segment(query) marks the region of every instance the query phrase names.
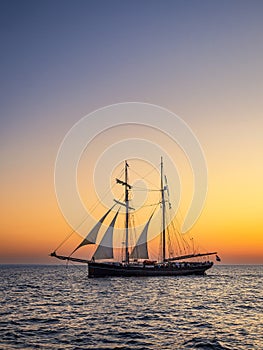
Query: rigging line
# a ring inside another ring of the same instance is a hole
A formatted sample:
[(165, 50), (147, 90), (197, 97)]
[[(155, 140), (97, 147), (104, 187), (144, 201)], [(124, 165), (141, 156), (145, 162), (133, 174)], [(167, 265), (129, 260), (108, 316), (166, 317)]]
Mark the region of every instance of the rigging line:
[(81, 227), (81, 226), (87, 219), (90, 215), (89, 213), (76, 228), (76, 229), (73, 229), (66, 237), (58, 246), (54, 251), (56, 252), (71, 236), (72, 234), (76, 232), (76, 230)]
[[(90, 215), (91, 214), (87, 214), (78, 226), (69, 233), (66, 237), (57, 247), (54, 251), (56, 252), (73, 234), (74, 233), (79, 229), (77, 228), (80, 228)], [(90, 212), (92, 213), (95, 209), (97, 206)]]
[(72, 235), (72, 234), (76, 232), (76, 229), (77, 229), (84, 223), (89, 215), (88, 214), (85, 218), (77, 228), (75, 229), (72, 230), (65, 238), (57, 247), (54, 251), (55, 252), (69, 239)]
[[(190, 249), (190, 246), (188, 242), (186, 241), (188, 240), (185, 240), (182, 233), (180, 233), (181, 236), (183, 241), (184, 241), (185, 244), (188, 249)], [(189, 239), (189, 238), (188, 237), (188, 239)]]
[[(173, 226), (174, 233), (178, 246), (180, 252), (181, 254), (182, 250), (186, 253), (188, 248), (189, 250), (190, 248), (190, 246), (186, 239), (183, 236), (183, 235), (178, 228), (175, 227), (175, 225), (174, 221), (179, 225), (179, 222), (176, 216), (175, 215), (174, 219), (175, 220), (171, 220), (172, 228)], [(182, 218), (182, 214), (179, 207), (178, 212), (178, 213)], [(180, 243), (178, 238), (180, 238), (181, 242), (181, 245)], [(181, 247), (182, 244), (182, 248)]]
[[(187, 253), (187, 247), (189, 250), (189, 246), (188, 242), (184, 239), (183, 235), (179, 229), (177, 229), (178, 236), (180, 237), (182, 248), (185, 254)], [(178, 220), (176, 218), (175, 220), (179, 226)]]
[(172, 219), (170, 214), (170, 221), (172, 229), (173, 236), (175, 237), (176, 243), (176, 247), (175, 245), (177, 253), (180, 253), (182, 256), (182, 252), (179, 239), (178, 238), (178, 233), (174, 223), (175, 214), (174, 212)]
[[(155, 204), (157, 203), (154, 204), (151, 206), (155, 205), (155, 208), (152, 210), (151, 215), (152, 216), (153, 216), (156, 210), (160, 203)], [(149, 206), (150, 206), (150, 205), (149, 204)]]
[(159, 202), (157, 203), (146, 205), (140, 206), (140, 208), (154, 206), (158, 206), (163, 202)]
[[(173, 220), (174, 220), (174, 216), (171, 212), (173, 211), (170, 209), (167, 214), (169, 222), (169, 224), (167, 228), (168, 232), (168, 242), (170, 245), (170, 254), (174, 255), (175, 251), (177, 255), (180, 248), (177, 235), (176, 234), (174, 225)], [(175, 236), (175, 240), (174, 238)]]
[[(152, 170), (148, 172), (145, 176), (141, 176), (138, 172), (133, 169), (131, 169), (132, 171), (133, 172), (138, 176), (140, 177), (140, 180), (142, 180), (146, 178), (148, 176), (155, 170), (157, 169), (153, 168)], [(148, 179), (146, 180), (150, 183), (155, 187), (158, 188), (158, 186), (155, 186), (157, 185), (153, 183)]]
[[(110, 187), (103, 195), (102, 198), (97, 200), (91, 208), (91, 213), (93, 212), (102, 201), (109, 193), (109, 192), (113, 190), (113, 188), (117, 185), (114, 181), (114, 184), (111, 186)], [(117, 176), (119, 176), (118, 174)], [(121, 175), (121, 172), (120, 173)]]
[(176, 240), (178, 248), (180, 254), (182, 254), (182, 250), (181, 247), (177, 234), (177, 229), (176, 229), (173, 221), (171, 221), (172, 226), (175, 238), (176, 238)]
[[(184, 238), (182, 235), (182, 233), (179, 234), (182, 236), (182, 239), (185, 243), (188, 249), (190, 249), (190, 245), (189, 244)], [(188, 230), (187, 235), (189, 240), (190, 234), (192, 235), (191, 230)], [(182, 218), (182, 214), (180, 208), (179, 208), (178, 212), (181, 218)]]
[(81, 227), (87, 219), (94, 211), (98, 206), (101, 202), (108, 194), (113, 188), (116, 184), (115, 184), (109, 188), (102, 197), (102, 199), (97, 201), (93, 206), (93, 208), (91, 209), (89, 214), (85, 216), (83, 220), (81, 222), (76, 228), (71, 231), (70, 232), (66, 237), (57, 247), (54, 251), (56, 252), (73, 234), (74, 233), (75, 233), (77, 229)]
[(170, 226), (172, 219), (170, 213), (170, 211), (168, 211), (166, 215), (167, 217), (166, 222), (169, 222), (167, 226), (167, 239), (168, 237), (167, 241), (168, 245), (167, 244), (168, 248), (168, 253), (170, 257), (172, 257), (174, 252), (173, 251), (171, 235), (171, 224)]
[[(97, 203), (96, 201), (92, 207), (91, 205), (90, 213), (92, 214), (93, 212), (102, 201), (109, 193), (109, 192), (113, 190), (113, 188), (117, 185), (115, 181), (112, 186), (110, 186), (108, 190), (102, 195), (102, 198), (97, 200)], [(123, 175), (124, 170), (121, 170), (117, 175), (117, 177), (119, 177)]]
[(135, 246), (135, 244), (137, 236), (135, 221), (135, 215), (133, 214), (130, 215), (131, 227), (130, 225), (131, 229), (130, 240), (130, 244), (131, 246)]
[(173, 255), (172, 245), (171, 242), (170, 227), (169, 225), (167, 228), (168, 247), (168, 251), (169, 257), (172, 257)]
[[(190, 246), (186, 239), (185, 241), (185, 239), (184, 236), (178, 228), (177, 230), (178, 234), (181, 240), (181, 241), (183, 248), (183, 249), (186, 254), (188, 248), (189, 250), (190, 248)], [(177, 214), (178, 212), (178, 214), (182, 219), (182, 214), (180, 209), (179, 207)], [(179, 227), (180, 225), (179, 226), (179, 221), (176, 216), (175, 218), (175, 222), (176, 222)], [(189, 235), (189, 233), (186, 234)]]
[(162, 190), (158, 189), (149, 189), (145, 188), (147, 189), (141, 187), (133, 186), (133, 190), (136, 191), (142, 191), (155, 192), (159, 192)]

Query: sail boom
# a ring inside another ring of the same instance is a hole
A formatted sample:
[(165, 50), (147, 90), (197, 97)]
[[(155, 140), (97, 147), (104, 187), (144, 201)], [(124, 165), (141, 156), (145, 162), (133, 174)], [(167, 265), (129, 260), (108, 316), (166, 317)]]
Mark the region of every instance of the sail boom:
[(57, 255), (56, 252), (53, 252), (49, 255), (52, 257), (54, 257), (60, 260), (65, 260), (70, 261), (84, 263), (88, 263), (92, 261), (88, 260), (79, 258), (75, 258), (68, 256)]
[(206, 253), (192, 254), (186, 255), (175, 257), (170, 258), (166, 258), (165, 261), (172, 261), (186, 259), (196, 257), (198, 257), (211, 255), (215, 255), (218, 253), (216, 252), (209, 252), (211, 253)]

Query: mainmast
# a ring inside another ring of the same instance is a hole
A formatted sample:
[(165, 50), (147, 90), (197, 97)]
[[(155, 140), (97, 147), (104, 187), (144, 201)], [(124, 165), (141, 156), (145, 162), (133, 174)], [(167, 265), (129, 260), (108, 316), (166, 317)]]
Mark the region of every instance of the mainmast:
[(126, 211), (125, 226), (125, 257), (124, 261), (129, 264), (129, 209), (134, 210), (134, 208), (129, 207), (129, 191), (132, 187), (132, 186), (128, 184), (128, 168), (129, 166), (126, 160), (125, 162), (124, 170), (125, 174), (125, 180), (123, 181), (121, 180), (116, 178), (116, 183), (120, 184), (125, 187), (124, 188), (124, 194), (125, 198), (124, 203), (114, 199), (115, 202), (121, 205), (125, 206)]
[(166, 257), (166, 230), (165, 213), (165, 199), (164, 192), (163, 177), (164, 177), (163, 172), (163, 159), (161, 156), (161, 185), (162, 203), (162, 260), (165, 261)]
[(129, 244), (129, 190), (130, 186), (128, 184), (128, 164), (126, 160), (125, 162), (125, 183), (124, 181), (125, 189), (125, 198), (126, 214), (125, 229), (126, 227), (125, 242), (125, 262), (128, 263), (129, 263), (129, 252), (128, 248)]

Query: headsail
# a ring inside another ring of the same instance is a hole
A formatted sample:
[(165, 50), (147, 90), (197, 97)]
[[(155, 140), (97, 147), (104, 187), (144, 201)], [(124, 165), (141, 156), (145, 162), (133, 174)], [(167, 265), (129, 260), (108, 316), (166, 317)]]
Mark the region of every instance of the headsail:
[(147, 238), (148, 228), (153, 215), (153, 213), (152, 213), (141, 234), (137, 242), (130, 255), (131, 258), (136, 259), (149, 259), (147, 242)]
[(98, 233), (103, 222), (108, 215), (110, 213), (114, 206), (110, 208), (99, 221), (92, 229), (84, 239), (73, 251), (70, 255), (70, 256), (81, 247), (87, 245), (96, 243)]
[(94, 259), (112, 259), (113, 257), (113, 233), (114, 227), (119, 211), (115, 214), (115, 215), (113, 219), (103, 237), (93, 256)]

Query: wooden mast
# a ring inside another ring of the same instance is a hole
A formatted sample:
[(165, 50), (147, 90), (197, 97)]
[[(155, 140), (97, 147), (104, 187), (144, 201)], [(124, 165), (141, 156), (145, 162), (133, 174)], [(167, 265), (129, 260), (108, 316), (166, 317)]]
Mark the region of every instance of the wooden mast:
[(129, 252), (128, 248), (129, 244), (129, 206), (129, 188), (130, 186), (128, 184), (128, 164), (126, 160), (125, 163), (125, 196), (126, 214), (126, 220), (125, 225), (126, 229), (125, 240), (125, 262), (128, 263), (129, 263)]
[(163, 159), (161, 156), (161, 185), (162, 203), (162, 260), (165, 261), (166, 257), (166, 230), (165, 213), (165, 198), (164, 194), (163, 177)]

